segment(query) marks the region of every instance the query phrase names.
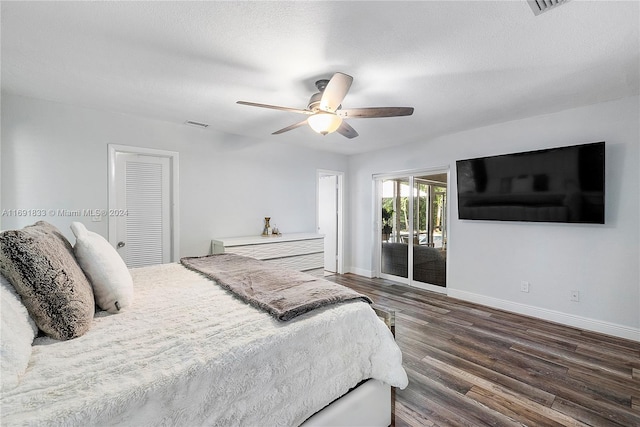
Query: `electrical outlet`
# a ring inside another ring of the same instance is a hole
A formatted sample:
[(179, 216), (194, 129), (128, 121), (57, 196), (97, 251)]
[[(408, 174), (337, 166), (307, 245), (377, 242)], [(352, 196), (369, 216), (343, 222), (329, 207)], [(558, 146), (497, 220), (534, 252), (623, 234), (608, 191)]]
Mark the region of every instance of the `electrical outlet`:
[(529, 293), (530, 283), (526, 281), (521, 281), (521, 285), (520, 288), (521, 292)]
[(577, 290), (571, 290), (570, 293), (570, 300), (575, 302), (579, 302), (580, 298), (580, 292)]

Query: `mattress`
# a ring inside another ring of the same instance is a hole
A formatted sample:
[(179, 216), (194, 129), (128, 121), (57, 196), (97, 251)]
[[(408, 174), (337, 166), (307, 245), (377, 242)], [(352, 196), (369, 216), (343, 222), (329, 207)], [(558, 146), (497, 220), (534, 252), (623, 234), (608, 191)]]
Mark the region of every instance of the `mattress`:
[(297, 425), (365, 379), (373, 378), (403, 389), (408, 384), (401, 353), (390, 332), (367, 303), (356, 301), (319, 309), (288, 322), (281, 322), (241, 301), (206, 278), (176, 263), (131, 270), (134, 281), (135, 301), (127, 311), (117, 314), (97, 313), (91, 328), (85, 335), (67, 342), (43, 337), (36, 339), (27, 371), (16, 388), (2, 394), (1, 425), (225, 425)]

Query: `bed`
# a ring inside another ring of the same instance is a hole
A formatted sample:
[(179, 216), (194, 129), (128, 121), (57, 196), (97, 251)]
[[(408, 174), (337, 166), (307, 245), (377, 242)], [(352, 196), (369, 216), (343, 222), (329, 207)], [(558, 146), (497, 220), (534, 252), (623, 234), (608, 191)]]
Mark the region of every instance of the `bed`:
[[(131, 269), (133, 297), (116, 315), (100, 309), (96, 311), (87, 330), (72, 339), (55, 339), (40, 332), (32, 342), (24, 372), (5, 372), (5, 337), (18, 331), (23, 341), (29, 327), (13, 328), (5, 323), (5, 313), (21, 311), (21, 299), (8, 281), (2, 278), (3, 387), (1, 397), (1, 425), (209, 425), (346, 425), (388, 425), (391, 421), (390, 387), (406, 387), (407, 377), (402, 365), (402, 356), (390, 331), (367, 302), (355, 300), (318, 308), (284, 322), (244, 301), (209, 278), (178, 263)], [(0, 258), (3, 275), (10, 276), (6, 266)], [(8, 381), (14, 373), (17, 380)]]

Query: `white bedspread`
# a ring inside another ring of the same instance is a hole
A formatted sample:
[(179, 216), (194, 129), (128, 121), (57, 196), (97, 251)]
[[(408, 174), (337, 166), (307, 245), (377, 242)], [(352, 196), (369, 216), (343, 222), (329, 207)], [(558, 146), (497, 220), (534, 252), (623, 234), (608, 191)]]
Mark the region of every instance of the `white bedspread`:
[(407, 384), (407, 376), (401, 365), (401, 354), (390, 332), (365, 302), (352, 302), (318, 310), (284, 324), (238, 300), (204, 277), (177, 264), (133, 269), (135, 299), (131, 308), (119, 314), (98, 313), (88, 334), (63, 343), (43, 337), (36, 340), (28, 369), (19, 386), (1, 396), (1, 425), (149, 425), (194, 426), (198, 425), (287, 426), (297, 425), (364, 379), (375, 378), (403, 389)]

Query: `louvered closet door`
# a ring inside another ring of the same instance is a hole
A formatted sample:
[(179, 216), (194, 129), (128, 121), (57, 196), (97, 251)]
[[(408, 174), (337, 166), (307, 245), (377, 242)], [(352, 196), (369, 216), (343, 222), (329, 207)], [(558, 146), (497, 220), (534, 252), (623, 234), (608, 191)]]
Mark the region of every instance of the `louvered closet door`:
[(171, 221), (170, 160), (165, 157), (126, 153), (116, 153), (116, 181), (118, 208), (124, 215), (119, 216), (117, 222), (117, 231), (118, 251), (130, 268), (171, 262)]

